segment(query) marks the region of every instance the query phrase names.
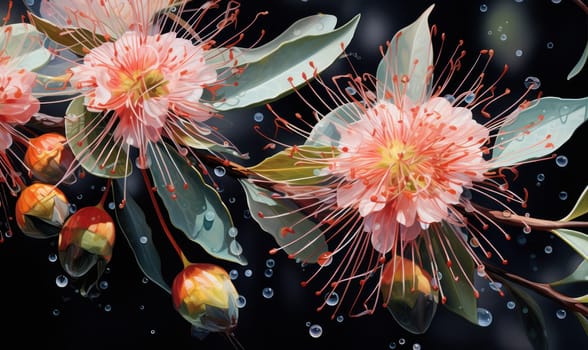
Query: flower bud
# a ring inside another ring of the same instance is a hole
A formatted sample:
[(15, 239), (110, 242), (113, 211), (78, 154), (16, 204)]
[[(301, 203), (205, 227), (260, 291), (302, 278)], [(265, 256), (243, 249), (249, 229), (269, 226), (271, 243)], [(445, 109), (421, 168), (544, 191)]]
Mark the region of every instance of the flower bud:
[(57, 236), (64, 222), (69, 214), (69, 203), (64, 193), (58, 188), (52, 185), (43, 183), (34, 183), (21, 191), (17, 200), (15, 209), (16, 223), (23, 233), (29, 237), (43, 239)]
[[(60, 134), (54, 133), (47, 133), (35, 138), (30, 139), (30, 144), (25, 154), (24, 162), (29, 168), (34, 177), (43, 182), (55, 184), (64, 177), (75, 158), (71, 150), (66, 144), (66, 138)], [(76, 181), (73, 175), (64, 180), (68, 183), (72, 183)]]
[(112, 256), (112, 251), (115, 240), (115, 226), (113, 220), (107, 212), (98, 207), (86, 207), (80, 209), (70, 216), (65, 223), (59, 235), (59, 240), (58, 249), (60, 262), (65, 271), (72, 277), (80, 277), (84, 275), (100, 260), (108, 263)]
[(184, 318), (193, 325), (193, 334), (202, 337), (211, 332), (224, 332), (230, 334), (237, 324), (238, 316), (237, 298), (238, 294), (227, 272), (220, 267), (212, 264), (199, 263), (189, 265), (174, 278), (172, 289), (172, 295), (174, 307)]

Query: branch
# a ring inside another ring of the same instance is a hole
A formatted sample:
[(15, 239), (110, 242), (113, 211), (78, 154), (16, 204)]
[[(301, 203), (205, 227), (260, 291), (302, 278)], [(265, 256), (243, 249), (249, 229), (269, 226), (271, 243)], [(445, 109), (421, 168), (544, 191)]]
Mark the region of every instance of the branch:
[(576, 299), (563, 294), (557, 291), (550, 285), (546, 283), (533, 282), (515, 274), (509, 273), (489, 264), (485, 264), (485, 271), (494, 277), (498, 277), (497, 279), (509, 280), (515, 282), (520, 285), (530, 289), (558, 303), (568, 309), (579, 313), (585, 316), (588, 316), (588, 306), (577, 301)]

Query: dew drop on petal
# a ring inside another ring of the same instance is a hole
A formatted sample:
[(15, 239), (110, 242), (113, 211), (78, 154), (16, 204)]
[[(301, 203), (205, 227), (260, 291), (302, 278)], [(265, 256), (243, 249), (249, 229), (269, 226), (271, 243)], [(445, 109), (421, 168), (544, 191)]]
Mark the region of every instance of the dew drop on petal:
[(469, 104), (470, 103), (472, 103), (475, 99), (476, 95), (474, 93), (470, 93), (465, 97), (464, 101)]
[(214, 174), (218, 177), (223, 177), (226, 173), (226, 169), (222, 166), (218, 166), (214, 168)]
[(525, 88), (531, 89), (532, 90), (536, 90), (540, 88), (541, 84), (541, 82), (539, 78), (533, 76), (529, 76), (525, 78), (524, 83)]
[(485, 4), (481, 4), (480, 7), (480, 12), (487, 12), (488, 8), (489, 7)]
[(254, 121), (257, 122), (262, 122), (264, 119), (264, 114), (260, 112), (256, 112), (253, 117)]
[(309, 332), (310, 336), (314, 338), (318, 338), (322, 335), (323, 331), (323, 330), (321, 326), (317, 324), (314, 324), (309, 327)]
[(482, 327), (486, 327), (490, 325), (492, 323), (493, 317), (490, 311), (486, 309), (482, 308), (477, 308), (478, 324), (478, 325)]
[(234, 238), (235, 237), (238, 235), (238, 229), (235, 227), (230, 227), (227, 233), (228, 233), (229, 236)]
[(555, 161), (557, 165), (557, 166), (562, 167), (566, 167), (568, 164), (568, 159), (567, 157), (563, 155), (560, 155), (556, 157)]
[(264, 298), (269, 299), (273, 297), (274, 293), (273, 289), (270, 287), (266, 287), (262, 289), (262, 294)]
[(141, 236), (139, 239), (140, 243), (145, 244), (148, 242), (148, 237), (146, 236)]
[(519, 49), (518, 49), (516, 50), (515, 51), (515, 56), (520, 57), (523, 55), (523, 50)]
[(237, 256), (242, 254), (243, 250), (242, 245), (241, 247), (240, 243), (233, 239), (229, 245), (229, 249), (232, 254)]
[(501, 33), (500, 40), (502, 41), (506, 41), (508, 37), (507, 35), (503, 33), (502, 35)]
[(204, 219), (209, 222), (214, 220), (216, 216), (215, 212), (211, 211), (207, 211), (204, 216)]
[(493, 282), (489, 282), (489, 287), (494, 291), (498, 292), (500, 291), (502, 287), (502, 283), (494, 281)]
[(562, 309), (558, 309), (556, 312), (556, 316), (558, 319), (562, 319), (566, 318), (567, 313), (566, 310)]
[(57, 276), (55, 282), (56, 280), (56, 285), (61, 288), (63, 288), (67, 286), (69, 281), (67, 277), (65, 275), (61, 274)]

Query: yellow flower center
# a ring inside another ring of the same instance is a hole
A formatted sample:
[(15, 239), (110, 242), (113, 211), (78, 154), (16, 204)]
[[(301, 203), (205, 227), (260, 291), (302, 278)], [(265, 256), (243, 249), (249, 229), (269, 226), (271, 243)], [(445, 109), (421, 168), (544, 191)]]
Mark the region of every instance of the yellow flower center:
[(132, 100), (135, 103), (141, 100), (150, 98), (163, 96), (169, 93), (167, 86), (168, 81), (165, 78), (163, 73), (159, 70), (152, 70), (145, 72), (138, 70), (129, 74), (125, 73), (121, 73), (121, 83), (120, 87), (123, 92), (127, 93)]
[(420, 190), (426, 187), (428, 183), (423, 173), (426, 169), (426, 157), (419, 155), (414, 146), (396, 141), (387, 146), (379, 149), (381, 159), (377, 166), (379, 168), (387, 169), (388, 181), (389, 189), (396, 193), (403, 192), (415, 193)]

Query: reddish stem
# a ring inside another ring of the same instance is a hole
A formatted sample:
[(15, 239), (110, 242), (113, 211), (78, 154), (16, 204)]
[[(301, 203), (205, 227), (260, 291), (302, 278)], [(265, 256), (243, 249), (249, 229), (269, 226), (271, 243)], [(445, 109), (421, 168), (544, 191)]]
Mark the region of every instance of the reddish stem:
[(577, 5), (588, 15), (588, 6), (585, 4), (580, 0), (573, 0), (573, 2)]
[(104, 208), (104, 204), (105, 202), (110, 189), (112, 180), (108, 178), (107, 182), (105, 190), (104, 190), (102, 195), (101, 198), (96, 206), (100, 208)]
[(147, 192), (149, 195), (157, 216), (161, 224), (163, 230), (174, 249), (182, 261), (185, 267), (189, 263), (186, 258), (183, 252), (175, 240), (165, 221), (164, 217), (159, 206), (156, 198), (153, 192), (154, 191), (150, 181), (149, 176), (145, 169), (141, 169), (145, 184), (147, 188)]

